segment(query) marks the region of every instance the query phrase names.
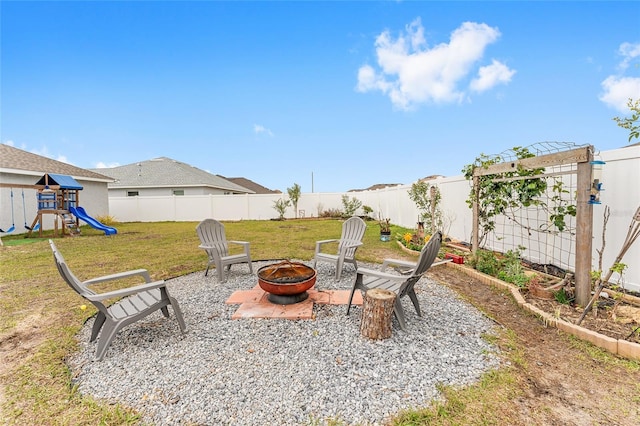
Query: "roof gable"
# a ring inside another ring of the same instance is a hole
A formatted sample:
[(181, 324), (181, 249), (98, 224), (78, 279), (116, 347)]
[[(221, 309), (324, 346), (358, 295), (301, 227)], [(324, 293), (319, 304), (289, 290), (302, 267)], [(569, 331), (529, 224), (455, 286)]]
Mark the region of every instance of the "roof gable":
[(253, 193), (253, 191), (222, 178), (185, 163), (165, 157), (160, 157), (154, 159), (106, 169), (96, 169), (108, 174), (114, 178), (115, 182), (109, 183), (109, 188), (167, 187), (192, 186), (205, 186), (237, 193)]

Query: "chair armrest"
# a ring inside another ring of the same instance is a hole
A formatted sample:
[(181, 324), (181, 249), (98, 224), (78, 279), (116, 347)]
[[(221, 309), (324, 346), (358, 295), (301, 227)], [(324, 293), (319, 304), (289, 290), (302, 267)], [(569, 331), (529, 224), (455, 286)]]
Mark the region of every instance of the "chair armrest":
[(356, 240), (341, 240), (341, 242), (343, 245), (343, 247), (348, 248), (358, 247), (364, 244), (363, 243), (363, 242)]
[(316, 244), (315, 253), (319, 253), (321, 250), (321, 246), (328, 243), (338, 242), (340, 240), (336, 239), (327, 239), (329, 240), (324, 240), (316, 241)]
[(408, 261), (393, 259), (384, 259), (381, 269), (383, 272), (387, 267), (391, 267), (398, 272), (405, 275), (411, 273), (416, 267), (418, 263)]
[(249, 255), (250, 247), (250, 243), (245, 241), (229, 240), (226, 242), (243, 246), (243, 252), (247, 255)]
[(328, 243), (340, 241), (337, 239), (329, 239), (327, 240), (321, 240), (316, 242), (316, 245), (319, 245)]
[(215, 253), (215, 256), (220, 256), (219, 252), (217, 248), (213, 246), (202, 244), (197, 247), (206, 251), (211, 251)]
[(450, 258), (448, 259), (441, 260), (437, 259), (432, 263), (431, 267), (436, 266), (443, 264), (452, 262), (454, 260)]
[(249, 247), (251, 242), (232, 240), (228, 240), (227, 243), (231, 243), (244, 246), (243, 247), (246, 252)]
[(358, 268), (356, 272), (358, 276), (359, 275), (374, 276), (380, 278), (390, 279), (392, 280), (403, 281), (407, 279), (405, 276), (400, 276), (393, 274), (387, 273), (380, 271), (364, 268)]
[(146, 283), (148, 283), (152, 281), (148, 272), (146, 269), (137, 269), (108, 275), (95, 278), (82, 282), (83, 285), (88, 285), (125, 278), (138, 275), (143, 277)]
[(88, 295), (85, 296), (88, 300), (93, 301), (100, 301), (112, 298), (122, 297), (131, 295), (146, 291), (164, 287), (166, 287), (165, 281), (156, 281), (154, 282), (150, 282), (131, 287), (126, 288), (103, 293)]

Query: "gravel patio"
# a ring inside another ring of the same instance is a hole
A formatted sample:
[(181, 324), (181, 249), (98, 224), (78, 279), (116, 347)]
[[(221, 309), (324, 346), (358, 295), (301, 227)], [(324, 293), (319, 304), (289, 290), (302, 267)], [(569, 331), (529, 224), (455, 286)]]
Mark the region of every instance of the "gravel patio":
[[(438, 396), (437, 385), (464, 385), (477, 381), (482, 374), (499, 366), (498, 350), (481, 337), (496, 325), (446, 287), (423, 277), (415, 287), (424, 316), (418, 318), (409, 300), (403, 300), (408, 328), (402, 332), (394, 318), (392, 338), (374, 341), (361, 337), (359, 330), (361, 307), (356, 305), (347, 317), (345, 304), (313, 303), (311, 319), (252, 318), (235, 315), (241, 305), (229, 299), (238, 290), (252, 291), (257, 283), (256, 270), (272, 262), (253, 262), (254, 274), (250, 274), (246, 265), (234, 265), (226, 283), (220, 283), (214, 274), (194, 273), (168, 281), (171, 293), (179, 302), (189, 329), (185, 335), (180, 334), (173, 312), (168, 320), (158, 312), (122, 330), (114, 340), (103, 361), (94, 361), (95, 343), (88, 343), (93, 318), (86, 322), (79, 336), (80, 349), (68, 362), (79, 391), (107, 401), (121, 403), (140, 411), (143, 422), (159, 425), (191, 424), (204, 425), (318, 425), (337, 419), (347, 424), (380, 425), (401, 410), (426, 406)], [(350, 290), (355, 274), (353, 267), (347, 267), (340, 281), (336, 283), (334, 266), (319, 263), (315, 291)], [(375, 269), (380, 265), (360, 264)]]

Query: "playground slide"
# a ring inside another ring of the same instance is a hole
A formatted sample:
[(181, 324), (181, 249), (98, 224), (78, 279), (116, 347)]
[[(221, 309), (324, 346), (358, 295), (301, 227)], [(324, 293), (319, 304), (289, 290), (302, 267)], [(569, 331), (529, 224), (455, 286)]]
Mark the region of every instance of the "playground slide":
[(117, 229), (112, 227), (106, 226), (87, 214), (83, 207), (76, 207), (78, 208), (71, 207), (70, 212), (74, 215), (88, 224), (94, 228), (105, 232), (105, 235), (110, 235), (117, 234)]

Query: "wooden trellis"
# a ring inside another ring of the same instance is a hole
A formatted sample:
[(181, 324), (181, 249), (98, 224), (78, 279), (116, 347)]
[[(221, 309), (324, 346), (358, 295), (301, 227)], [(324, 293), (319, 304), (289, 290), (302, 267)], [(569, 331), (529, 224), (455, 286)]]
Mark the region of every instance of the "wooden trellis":
[(556, 173), (544, 173), (534, 176), (509, 177), (514, 180), (521, 179), (544, 178), (571, 173), (576, 175), (577, 183), (576, 196), (575, 279), (576, 303), (581, 306), (586, 306), (590, 299), (591, 287), (591, 270), (593, 219), (593, 205), (589, 203), (592, 183), (592, 168), (590, 164), (593, 160), (594, 152), (593, 146), (589, 145), (580, 148), (528, 158), (518, 159), (484, 167), (476, 167), (473, 171), (473, 186), (475, 194), (473, 208), (472, 251), (476, 252), (479, 246), (479, 231), (480, 227), (478, 202), (480, 187), (480, 177), (488, 175), (499, 175), (521, 169), (529, 170), (557, 166), (576, 165), (576, 167), (564, 172)]

